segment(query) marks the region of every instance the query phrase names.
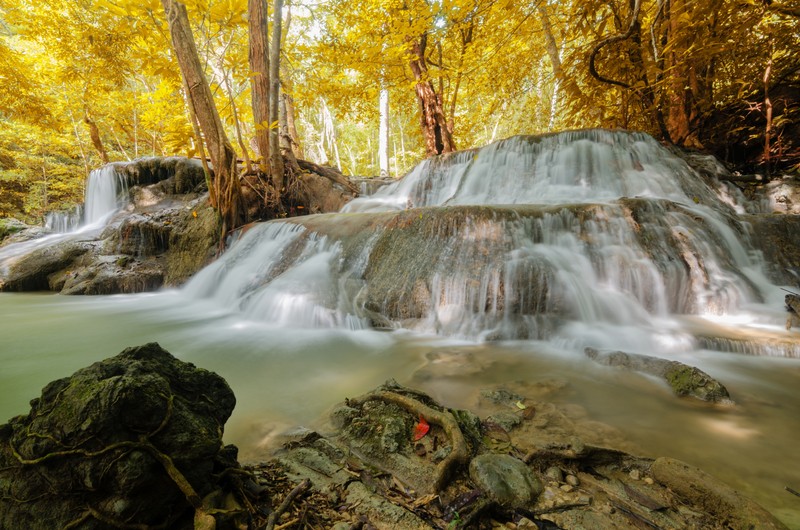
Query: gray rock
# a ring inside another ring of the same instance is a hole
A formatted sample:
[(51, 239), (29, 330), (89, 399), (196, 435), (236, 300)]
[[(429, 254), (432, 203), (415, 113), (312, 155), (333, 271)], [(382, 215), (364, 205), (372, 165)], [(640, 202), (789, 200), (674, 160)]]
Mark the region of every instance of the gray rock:
[(67, 240), (36, 250), (19, 258), (10, 266), (4, 277), (0, 277), (0, 291), (36, 291), (49, 289), (49, 282), (48, 277), (52, 274), (67, 268), (78, 258), (90, 250), (91, 245), (85, 241)]
[(585, 355), (599, 364), (607, 366), (617, 366), (663, 378), (669, 385), (676, 395), (692, 397), (704, 401), (719, 403), (733, 403), (727, 390), (720, 382), (701, 370), (676, 361), (667, 360), (649, 356), (618, 351), (607, 353), (591, 348), (585, 348)]
[(486, 493), (491, 500), (506, 508), (519, 508), (529, 505), (536, 500), (543, 490), (543, 485), (526, 464), (517, 458), (507, 455), (489, 453), (474, 458), (469, 464), (469, 474), (474, 483)]

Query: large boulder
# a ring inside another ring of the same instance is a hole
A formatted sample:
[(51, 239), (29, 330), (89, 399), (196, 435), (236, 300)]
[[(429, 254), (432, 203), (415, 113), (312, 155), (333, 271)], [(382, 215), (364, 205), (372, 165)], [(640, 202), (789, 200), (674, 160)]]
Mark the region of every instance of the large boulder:
[(118, 355), (80, 370), (70, 377), (47, 384), (40, 398), (32, 400), (30, 413), (0, 426), (0, 528), (56, 528), (77, 527), (89, 529), (148, 527), (191, 528), (200, 499), (219, 488), (219, 474), (235, 463), (235, 447), (224, 448), (221, 439), (224, 425), (236, 404), (232, 391), (220, 376), (174, 358), (157, 344), (153, 343), (125, 350)]

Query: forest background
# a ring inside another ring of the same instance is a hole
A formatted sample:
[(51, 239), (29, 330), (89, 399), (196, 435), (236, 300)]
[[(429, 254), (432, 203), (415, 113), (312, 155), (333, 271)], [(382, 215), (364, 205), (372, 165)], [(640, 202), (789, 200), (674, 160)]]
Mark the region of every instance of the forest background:
[[(626, 128), (647, 131), (668, 144), (707, 150), (745, 171), (798, 170), (800, 151), (800, 0), (364, 0), (357, 2), (345, 0), (275, 0), (280, 16), (280, 104), (285, 152), (320, 165), (332, 165), (348, 175), (402, 175), (423, 157), (483, 145), (504, 137), (586, 127)], [(255, 8), (265, 11), (264, 31), (273, 36), (275, 4), (257, 0), (0, 0), (0, 217), (15, 217), (30, 223), (40, 222), (47, 211), (69, 209), (82, 202), (86, 174), (103, 163), (156, 155), (201, 155), (201, 131), (192, 125), (189, 99), (173, 49), (165, 10), (168, 4), (185, 6), (200, 62), (227, 137), (236, 139), (237, 157), (258, 161), (258, 131), (274, 130), (278, 122), (253, 118), (252, 18)]]

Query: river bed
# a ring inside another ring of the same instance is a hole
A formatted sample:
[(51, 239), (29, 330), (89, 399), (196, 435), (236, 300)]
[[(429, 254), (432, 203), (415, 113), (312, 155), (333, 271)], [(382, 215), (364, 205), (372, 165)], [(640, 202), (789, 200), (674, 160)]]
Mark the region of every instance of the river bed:
[(520, 381), (549, 381), (557, 390), (546, 399), (583, 406), (590, 418), (620, 429), (642, 456), (673, 456), (703, 468), (764, 505), (791, 528), (800, 528), (800, 500), (783, 489), (787, 486), (800, 490), (800, 413), (800, 363), (796, 359), (754, 357), (704, 350), (683, 351), (678, 359), (701, 368), (724, 383), (737, 403), (736, 407), (714, 407), (673, 396), (665, 385), (649, 377), (595, 365), (571, 347), (533, 341), (478, 343), (423, 336), (406, 331), (382, 332), (369, 330), (303, 329), (251, 321), (203, 300), (192, 299), (177, 290), (132, 296), (70, 297), (48, 294), (0, 294), (0, 337), (0, 420), (28, 411), (28, 403), (46, 383), (132, 346), (155, 341), (180, 358), (223, 375), (233, 389), (239, 402), (226, 427), (225, 441), (239, 445), (244, 462), (263, 458), (274, 435), (289, 427), (314, 424), (332, 404), (368, 391), (389, 378), (423, 389), (448, 406), (475, 409), (479, 389)]

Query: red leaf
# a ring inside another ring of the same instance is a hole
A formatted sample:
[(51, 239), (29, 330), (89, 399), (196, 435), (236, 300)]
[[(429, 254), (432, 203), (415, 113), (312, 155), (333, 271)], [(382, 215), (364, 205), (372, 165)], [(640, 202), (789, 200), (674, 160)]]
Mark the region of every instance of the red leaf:
[(428, 433), (430, 427), (426, 420), (420, 415), (419, 419), (419, 423), (415, 426), (414, 431), (413, 440), (418, 441)]

